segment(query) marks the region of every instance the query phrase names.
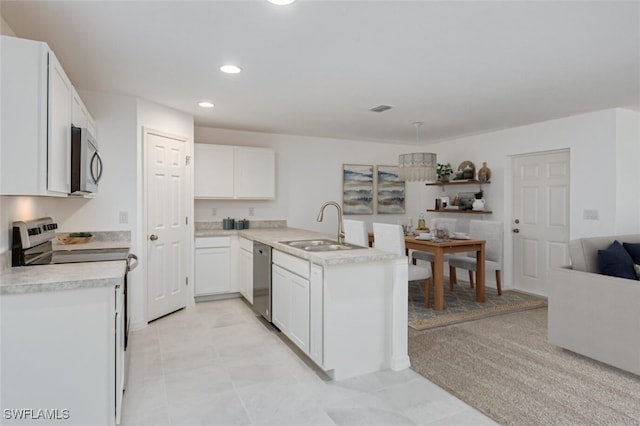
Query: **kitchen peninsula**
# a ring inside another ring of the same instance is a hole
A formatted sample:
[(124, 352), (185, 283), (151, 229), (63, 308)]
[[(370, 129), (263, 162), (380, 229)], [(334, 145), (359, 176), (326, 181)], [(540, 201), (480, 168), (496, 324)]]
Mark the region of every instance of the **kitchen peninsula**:
[[(312, 360), (333, 379), (338, 380), (385, 369), (402, 370), (410, 366), (407, 350), (407, 310), (408, 303), (407, 276), (408, 270), (406, 257), (365, 247), (321, 252), (313, 252), (291, 246), (285, 242), (304, 240), (336, 239), (335, 235), (329, 235), (300, 229), (282, 227), (231, 231), (207, 229), (196, 230), (196, 240), (201, 237), (236, 236), (242, 241), (266, 244), (272, 248), (273, 256), (272, 274), (274, 278), (273, 301), (273, 323)], [(289, 272), (286, 265), (290, 265), (294, 273)]]

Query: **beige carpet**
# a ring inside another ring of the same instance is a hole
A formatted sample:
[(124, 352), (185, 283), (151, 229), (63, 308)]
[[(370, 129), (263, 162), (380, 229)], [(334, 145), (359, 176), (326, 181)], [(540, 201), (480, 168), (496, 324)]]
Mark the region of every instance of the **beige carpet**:
[(409, 352), (413, 369), (501, 424), (520, 425), (640, 425), (640, 377), (558, 348), (547, 342), (547, 308), (543, 308), (493, 317), (476, 321), (422, 331), (409, 330)]

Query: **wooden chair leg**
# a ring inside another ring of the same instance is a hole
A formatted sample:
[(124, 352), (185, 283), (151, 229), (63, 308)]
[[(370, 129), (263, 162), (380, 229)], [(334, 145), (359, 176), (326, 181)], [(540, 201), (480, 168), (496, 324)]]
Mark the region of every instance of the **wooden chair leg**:
[(450, 289), (452, 292), (454, 288), (454, 284), (457, 284), (456, 269), (455, 267), (450, 266), (449, 269), (450, 285)]
[(498, 295), (502, 295), (501, 284), (501, 272), (500, 270), (496, 270), (496, 279), (497, 289)]
[(469, 269), (468, 274), (469, 274), (470, 288), (474, 288), (474, 271), (470, 270)]
[(427, 278), (426, 280), (425, 278), (425, 292), (424, 290), (425, 296), (425, 306), (428, 308), (430, 308), (430, 292), (431, 282), (431, 278)]

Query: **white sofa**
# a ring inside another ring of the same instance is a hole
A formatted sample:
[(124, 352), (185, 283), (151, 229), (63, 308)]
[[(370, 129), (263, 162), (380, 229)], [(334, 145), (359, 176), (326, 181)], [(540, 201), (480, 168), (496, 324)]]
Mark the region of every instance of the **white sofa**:
[(640, 234), (586, 238), (571, 241), (569, 245), (572, 266), (554, 268), (551, 272), (548, 293), (548, 336), (550, 343), (591, 358), (633, 373), (640, 376), (640, 281), (613, 277), (599, 274), (597, 251), (608, 247), (616, 239), (621, 242), (640, 243)]

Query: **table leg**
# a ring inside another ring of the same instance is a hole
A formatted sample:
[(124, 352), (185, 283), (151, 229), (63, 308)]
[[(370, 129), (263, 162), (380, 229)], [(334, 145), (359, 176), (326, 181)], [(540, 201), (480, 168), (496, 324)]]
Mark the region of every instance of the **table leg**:
[(476, 301), (481, 303), (485, 302), (485, 253), (484, 249), (477, 250), (477, 263), (476, 268), (477, 272), (476, 287)]
[(440, 249), (436, 251), (434, 260), (435, 266), (434, 270), (432, 271), (434, 287), (434, 310), (440, 311), (444, 310), (444, 275), (443, 271), (444, 267), (444, 251)]

